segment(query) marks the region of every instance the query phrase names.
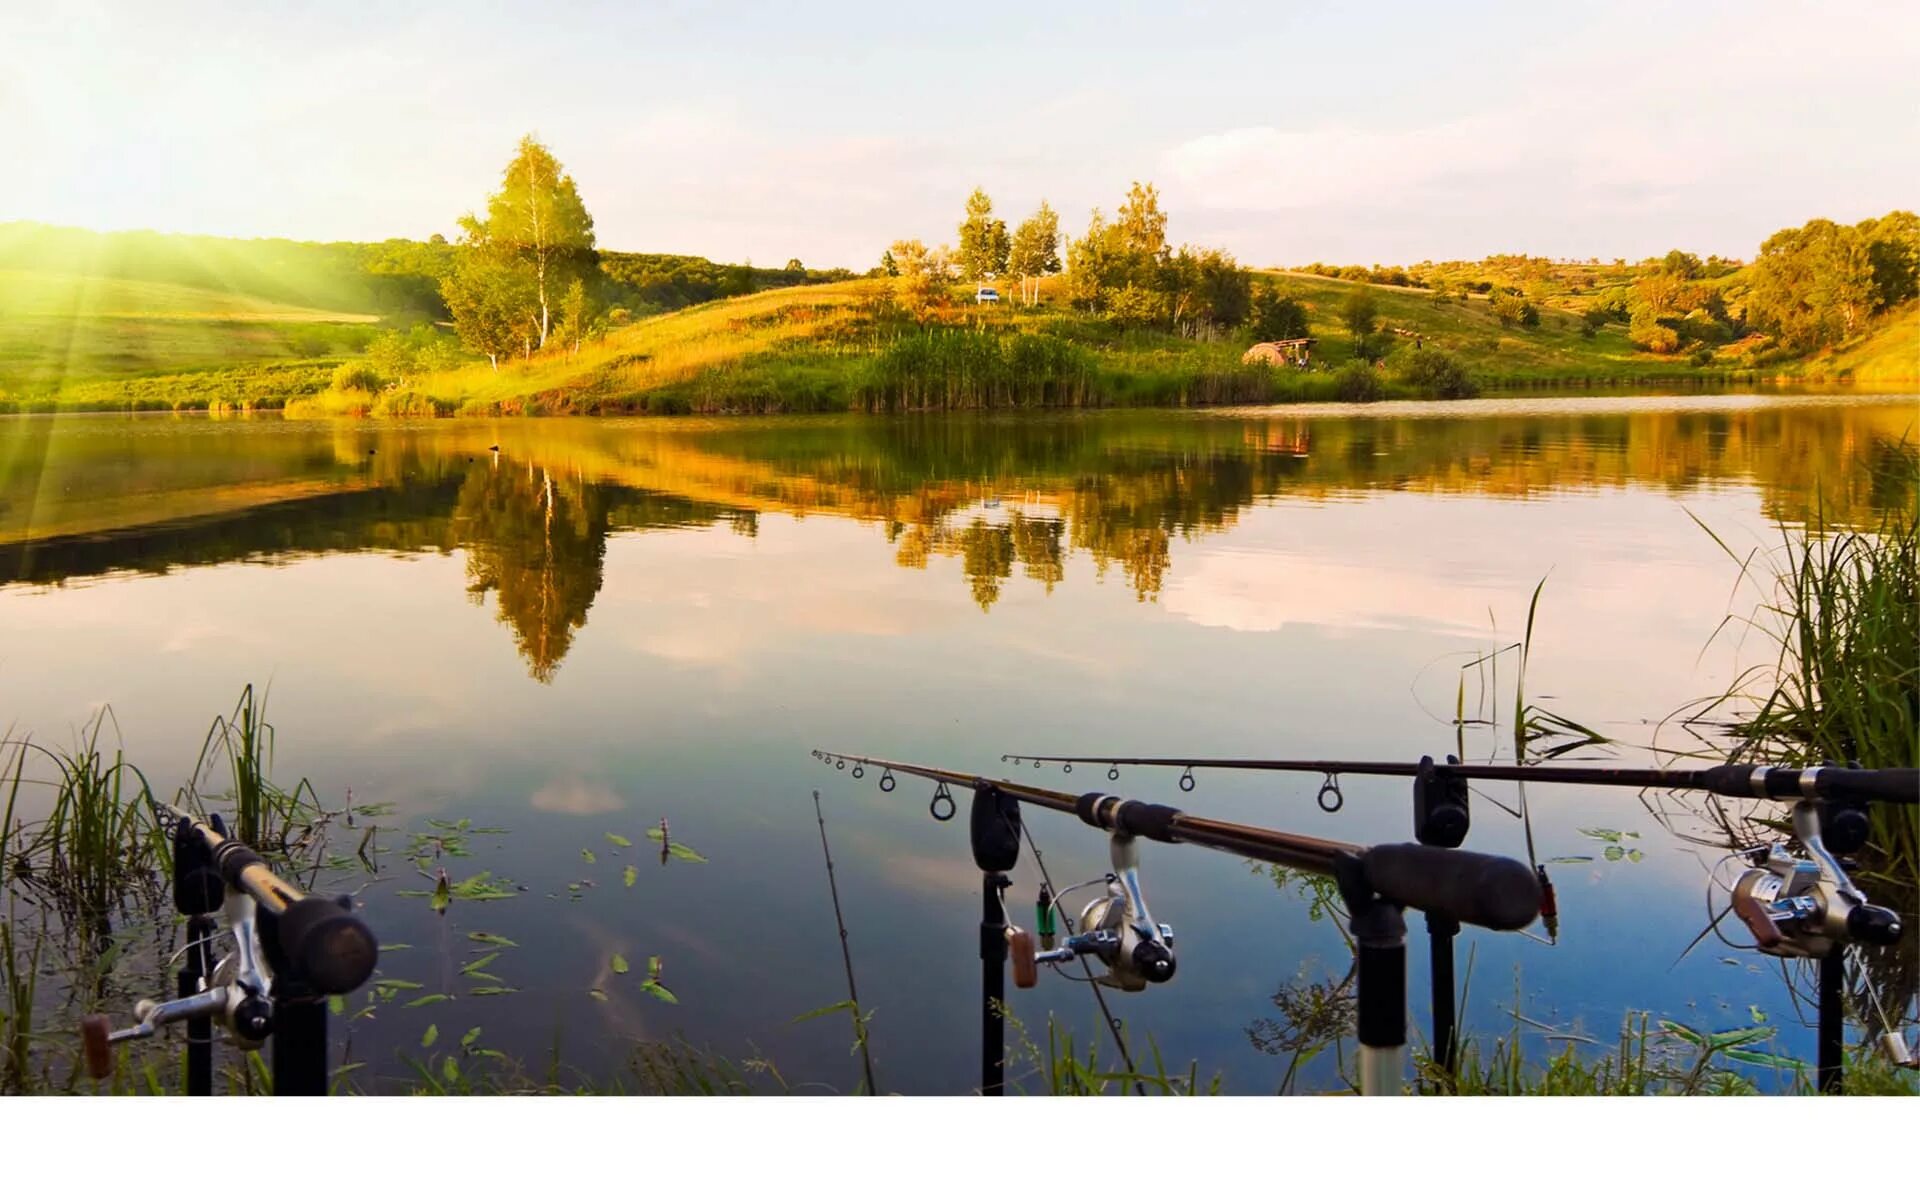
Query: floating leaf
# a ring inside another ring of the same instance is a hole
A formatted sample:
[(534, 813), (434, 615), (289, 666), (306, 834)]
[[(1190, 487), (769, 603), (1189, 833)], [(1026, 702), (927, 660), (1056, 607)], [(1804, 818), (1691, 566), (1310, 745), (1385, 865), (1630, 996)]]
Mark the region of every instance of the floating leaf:
[(340, 1015), (344, 1012), (345, 1006), (345, 997), (340, 995), (329, 996), (328, 1005), (329, 1010), (332, 1015)]
[(593, 864), (597, 861), (595, 856), (590, 849), (582, 848), (581, 855), (584, 861), (589, 864)]
[(608, 999), (607, 993), (603, 990), (598, 988), (590, 988), (588, 993), (592, 998), (605, 1003)]
[(1613, 843), (1618, 843), (1624, 835), (1619, 831), (1600, 828), (1582, 828), (1578, 831), (1587, 838)]
[(430, 902), (431, 909), (437, 913), (442, 913), (449, 907), (451, 900), (451, 889), (449, 880), (444, 870), (439, 873)]
[(409, 950), (413, 948), (411, 944), (403, 943), (398, 943), (394, 944), (383, 944), (378, 947), (379, 953), (384, 954), (400, 951)]
[(677, 1004), (677, 997), (670, 991), (656, 980), (649, 980), (641, 982), (640, 986), (642, 990), (668, 1003)]
[(424, 986), (416, 982), (402, 979), (382, 978), (375, 981), (375, 988), (402, 990), (419, 990)]
[(705, 864), (708, 860), (696, 851), (678, 841), (668, 840), (662, 830), (656, 828), (647, 830), (647, 835), (651, 840), (664, 843), (667, 851), (672, 857), (686, 861)]
[(1585, 863), (1594, 861), (1593, 856), (1585, 855), (1565, 856), (1550, 858), (1548, 862), (1554, 864), (1570, 864)]
[(1767, 1014), (1758, 1006), (1754, 1004), (1749, 1004), (1749, 1011), (1750, 1019), (1757, 1024), (1766, 1022), (1767, 1018)]
[(483, 932), (469, 932), (466, 936), (472, 941), (492, 945), (507, 947), (517, 947), (517, 943), (505, 937), (495, 934)]
[(481, 901), (509, 898), (517, 894), (509, 880), (493, 880), (490, 872), (483, 871), (451, 886), (451, 893), (455, 899)]
[(657, 979), (661, 975), (662, 960), (660, 956), (650, 956), (648, 960), (648, 973), (650, 977)]
[(438, 1035), (437, 1024), (430, 1024), (424, 1034), (421, 1041), (421, 1045), (422, 1049), (430, 1047), (437, 1041)]
[(629, 888), (633, 887), (637, 879), (638, 872), (636, 867), (632, 864), (628, 864), (623, 871), (623, 879), (625, 886)]
[(455, 1083), (459, 1081), (460, 1072), (457, 1061), (454, 1057), (450, 1056), (443, 1061), (442, 1074), (448, 1083)]
[(470, 1048), (478, 1038), (482, 1031), (482, 1027), (477, 1026), (470, 1029), (462, 1036), (460, 1045), (464, 1048)]
[(1636, 848), (1628, 851), (1626, 856), (1629, 861), (1637, 863), (1643, 860), (1645, 853), (1641, 850)]
[(630, 969), (628, 962), (622, 955), (616, 952), (611, 956), (611, 969), (617, 974), (626, 974)]
[(473, 975), (484, 969), (488, 965), (500, 956), (499, 950), (484, 955), (462, 966), (461, 974)]
[(482, 986), (471, 989), (469, 994), (473, 996), (493, 996), (513, 993), (519, 991), (517, 987), (497, 986)]
[(631, 839), (621, 835), (609, 832), (603, 835), (607, 841), (616, 846), (624, 848), (632, 846)]
[(407, 1003), (404, 1007), (409, 1008), (416, 1008), (453, 999), (450, 995), (443, 993), (431, 993), (417, 998)]
[(1625, 852), (1619, 845), (1608, 845), (1604, 851), (1604, 857), (1607, 861), (1614, 862), (1621, 861), (1625, 856)]

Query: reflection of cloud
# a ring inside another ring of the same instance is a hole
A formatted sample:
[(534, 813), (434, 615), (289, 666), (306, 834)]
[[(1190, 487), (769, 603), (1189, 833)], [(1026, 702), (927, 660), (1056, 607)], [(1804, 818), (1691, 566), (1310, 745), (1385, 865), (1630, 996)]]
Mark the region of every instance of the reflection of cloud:
[(978, 887), (979, 871), (965, 855), (925, 855), (906, 853), (877, 839), (862, 836), (855, 838), (854, 852), (862, 859), (870, 861), (890, 884), (913, 891), (969, 891)]
[(581, 816), (617, 812), (625, 809), (627, 803), (604, 784), (576, 778), (551, 781), (533, 794), (530, 805), (537, 811), (562, 813)]
[(1201, 625), (1251, 632), (1272, 632), (1294, 623), (1349, 629), (1423, 629), (1470, 633), (1484, 632), (1488, 603), (1503, 598), (1498, 589), (1480, 589), (1410, 576), (1405, 568), (1390, 570), (1288, 554), (1211, 549), (1188, 561), (1161, 599), (1166, 610)]

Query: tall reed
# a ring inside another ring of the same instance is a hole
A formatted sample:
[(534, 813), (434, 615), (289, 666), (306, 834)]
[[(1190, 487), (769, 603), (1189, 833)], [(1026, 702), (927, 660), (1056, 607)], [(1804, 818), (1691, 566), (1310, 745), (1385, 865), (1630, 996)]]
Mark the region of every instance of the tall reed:
[(275, 730), (265, 719), (266, 695), (248, 684), (230, 716), (215, 717), (202, 748), (194, 779), (184, 791), (191, 799), (200, 800), (197, 783), (224, 763), (229, 781), (229, 790), (217, 798), (233, 803), (237, 838), (258, 849), (283, 847), (294, 825), (318, 811), (317, 798), (309, 781), (303, 778), (289, 790), (272, 781)]
[(128, 885), (151, 870), (158, 839), (147, 805), (153, 795), (145, 777), (116, 744), (110, 752), (101, 739), (113, 719), (110, 709), (103, 709), (82, 729), (72, 750), (33, 746), (53, 767), (54, 802), (45, 820), (32, 827), (31, 840), (22, 852), (58, 897), (75, 906), (84, 926), (99, 929)]

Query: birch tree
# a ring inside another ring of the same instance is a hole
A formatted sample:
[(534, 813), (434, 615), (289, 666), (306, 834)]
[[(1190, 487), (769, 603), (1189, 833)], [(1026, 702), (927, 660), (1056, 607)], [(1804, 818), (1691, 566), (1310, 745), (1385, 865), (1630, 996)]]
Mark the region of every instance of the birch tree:
[[(573, 282), (583, 280), (596, 265), (594, 226), (573, 181), (547, 147), (529, 135), (523, 139), (503, 175), (501, 189), (489, 198), (484, 217), (471, 213), (462, 218), (461, 266), (468, 278), (468, 287), (442, 292), (453, 310), (458, 302), (456, 291), (467, 296), (524, 293), (529, 307), (524, 326), (529, 350), (545, 348), (552, 333), (559, 302)], [(499, 273), (515, 277), (525, 287), (507, 287), (496, 281), (490, 289), (473, 287), (476, 276)], [(461, 323), (459, 311), (454, 311), (456, 326)]]
[(1038, 210), (1018, 227), (1012, 237), (1008, 269), (1020, 279), (1021, 301), (1030, 306), (1038, 301), (1039, 279), (1061, 271), (1059, 226), (1057, 213), (1043, 200)]

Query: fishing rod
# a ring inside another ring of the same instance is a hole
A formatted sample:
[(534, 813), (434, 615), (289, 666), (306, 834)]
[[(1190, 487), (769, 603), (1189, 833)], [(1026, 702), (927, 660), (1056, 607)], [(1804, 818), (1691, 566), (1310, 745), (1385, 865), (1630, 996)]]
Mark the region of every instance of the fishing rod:
[[(898, 785), (896, 773), (930, 780), (937, 786), (928, 809), (937, 821), (957, 815), (954, 787), (971, 790), (970, 834), (974, 858), (982, 873), (982, 1092), (991, 1096), (1004, 1092), (1004, 968), (1011, 957), (1017, 987), (1034, 986), (1038, 965), (1080, 960), (1107, 985), (1133, 992), (1171, 979), (1175, 972), (1172, 928), (1153, 920), (1140, 881), (1139, 840), (1188, 843), (1335, 879), (1346, 902), (1356, 949), (1357, 1011), (1362, 1093), (1398, 1093), (1406, 1038), (1406, 962), (1404, 909), (1414, 908), (1447, 921), (1498, 930), (1521, 929), (1538, 918), (1542, 898), (1534, 871), (1514, 860), (1432, 845), (1398, 844), (1366, 846), (1202, 817), (1172, 807), (1101, 793), (1072, 794), (935, 767), (815, 749), (813, 757), (862, 779), (868, 767), (880, 769), (879, 789), (891, 793)], [(1112, 872), (1105, 878), (1106, 894), (1082, 910), (1083, 931), (1052, 947), (1053, 917), (1061, 901), (1043, 889), (1035, 920), (1044, 948), (1036, 951), (1032, 934), (1011, 922), (1003, 898), (1019, 853), (1022, 804), (1074, 816), (1109, 835)]]
[[(1849, 946), (1892, 945), (1903, 935), (1898, 913), (1871, 903), (1850, 879), (1838, 859), (1864, 849), (1871, 834), (1870, 804), (1920, 805), (1920, 769), (1730, 763), (1699, 769), (1679, 769), (1480, 764), (1422, 759), (1416, 763), (1337, 760), (1104, 756), (1006, 755), (1002, 761), (1060, 765), (1069, 774), (1075, 764), (1108, 764), (1108, 780), (1118, 779), (1120, 765), (1183, 768), (1178, 787), (1191, 793), (1194, 767), (1324, 774), (1317, 800), (1323, 811), (1336, 812), (1343, 805), (1337, 779), (1341, 774), (1414, 778), (1415, 835), (1424, 843), (1458, 846), (1468, 827), (1467, 784), (1474, 780), (1705, 791), (1719, 796), (1792, 801), (1791, 826), (1801, 854), (1779, 841), (1746, 853), (1748, 866), (1731, 888), (1733, 911), (1756, 937), (1755, 949), (1775, 957), (1812, 959), (1818, 963), (1819, 997), (1817, 1080), (1823, 1092), (1840, 1090), (1844, 1055), (1843, 976)], [(1901, 1032), (1890, 1027), (1878, 1038), (1882, 1053), (1897, 1066), (1913, 1065)], [(1451, 979), (1451, 951), (1445, 930), (1430, 922), (1436, 980), (1443, 969)], [(1436, 1026), (1450, 1037), (1436, 1036), (1437, 1059), (1451, 1053), (1451, 1013), (1436, 1012)], [(1544, 870), (1537, 868), (1549, 912), (1556, 911)]]
[(1416, 777), (1428, 772), (1439, 779), (1553, 783), (1645, 789), (1701, 790), (1728, 797), (1782, 799), (1818, 798), (1841, 804), (1887, 803), (1920, 805), (1920, 768), (1867, 769), (1829, 765), (1805, 767), (1736, 763), (1693, 769), (1594, 767), (1463, 763), (1456, 760), (1408, 762), (1300, 759), (1134, 757), (1098, 755), (1002, 755), (1002, 762), (1062, 765), (1069, 773), (1074, 765), (1108, 764), (1110, 780), (1117, 780), (1119, 766), (1179, 767), (1185, 770), (1178, 784), (1183, 792), (1194, 790), (1194, 768), (1310, 773), (1336, 779), (1342, 775)]
[[(89, 1074), (106, 1079), (114, 1070), (113, 1045), (155, 1035), (167, 1024), (186, 1023), (187, 1093), (211, 1095), (213, 1028), (217, 1023), (237, 1049), (252, 1050), (272, 1040), (272, 1084), (277, 1095), (325, 1095), (327, 1088), (327, 999), (352, 992), (372, 976), (379, 950), (371, 930), (351, 910), (351, 899), (312, 897), (275, 873), (258, 853), (232, 836), (217, 814), (204, 819), (178, 807), (150, 799), (152, 813), (173, 842), (172, 886), (176, 910), (188, 918), (183, 960), (173, 1001), (139, 1000), (134, 1007), (136, 1026), (115, 1031), (104, 1014), (84, 1017), (79, 1031)], [(233, 949), (215, 963), (210, 949), (222, 933), (216, 912), (223, 917)]]

